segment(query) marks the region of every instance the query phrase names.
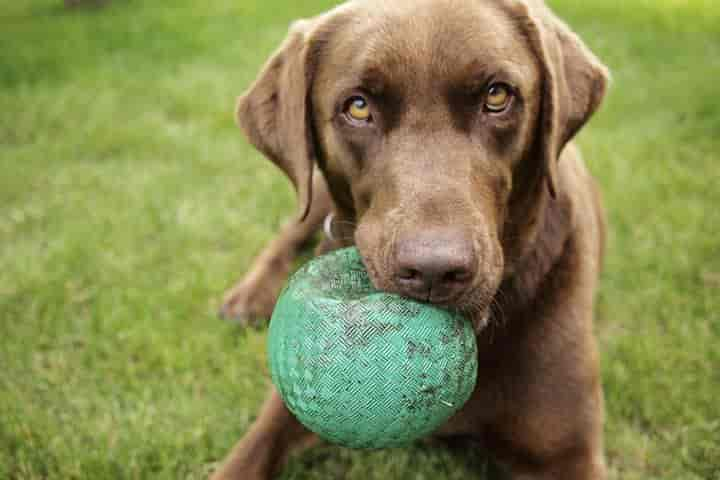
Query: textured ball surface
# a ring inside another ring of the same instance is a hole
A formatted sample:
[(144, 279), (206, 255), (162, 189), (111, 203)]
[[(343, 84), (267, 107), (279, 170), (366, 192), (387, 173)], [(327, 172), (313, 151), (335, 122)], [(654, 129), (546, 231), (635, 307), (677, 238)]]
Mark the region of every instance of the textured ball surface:
[(377, 290), (372, 285), (356, 248), (348, 248), (314, 259), (293, 275), (277, 303), (270, 323), (269, 354), (272, 379), (290, 411), (308, 428), (329, 441), (354, 448), (382, 448), (406, 444), (434, 431), (467, 401), (474, 388), (477, 374), (477, 347), (471, 323), (459, 314)]

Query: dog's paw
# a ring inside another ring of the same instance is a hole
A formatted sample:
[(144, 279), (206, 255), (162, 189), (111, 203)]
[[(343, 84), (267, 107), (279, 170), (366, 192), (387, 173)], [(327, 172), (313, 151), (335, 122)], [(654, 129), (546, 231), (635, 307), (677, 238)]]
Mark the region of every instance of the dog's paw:
[(290, 260), (268, 262), (260, 260), (245, 278), (225, 294), (223, 304), (218, 312), (220, 318), (238, 323), (243, 326), (258, 326), (264, 324), (271, 316), (278, 297), (290, 270)]
[(243, 326), (259, 326), (266, 322), (272, 314), (278, 293), (275, 288), (271, 288), (261, 283), (243, 281), (226, 293), (224, 301), (218, 313), (219, 317), (225, 320), (235, 322)]

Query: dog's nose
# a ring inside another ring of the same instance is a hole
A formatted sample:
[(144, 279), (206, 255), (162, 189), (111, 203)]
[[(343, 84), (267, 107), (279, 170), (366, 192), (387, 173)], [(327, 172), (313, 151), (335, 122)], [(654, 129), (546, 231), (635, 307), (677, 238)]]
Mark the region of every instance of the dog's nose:
[(397, 242), (395, 248), (394, 282), (401, 294), (423, 301), (435, 303), (443, 303), (451, 300), (471, 285), (477, 271), (475, 250), (469, 233), (457, 228), (444, 228), (403, 235)]

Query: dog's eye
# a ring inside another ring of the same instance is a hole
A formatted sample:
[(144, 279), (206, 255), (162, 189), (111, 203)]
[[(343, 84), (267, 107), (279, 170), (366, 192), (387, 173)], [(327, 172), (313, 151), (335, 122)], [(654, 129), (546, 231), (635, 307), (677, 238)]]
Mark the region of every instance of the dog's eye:
[(487, 112), (498, 113), (505, 111), (508, 107), (513, 97), (512, 89), (508, 85), (501, 83), (494, 83), (488, 87), (485, 99), (485, 108)]
[(344, 110), (346, 115), (352, 120), (358, 122), (370, 122), (372, 118), (369, 105), (365, 98), (358, 96), (354, 96), (347, 101)]

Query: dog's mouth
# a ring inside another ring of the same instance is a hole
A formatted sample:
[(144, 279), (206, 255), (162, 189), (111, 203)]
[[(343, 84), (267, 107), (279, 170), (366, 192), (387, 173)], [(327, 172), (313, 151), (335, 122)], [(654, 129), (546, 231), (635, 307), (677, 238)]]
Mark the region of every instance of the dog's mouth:
[(444, 297), (430, 294), (426, 297), (409, 297), (402, 292), (400, 288), (382, 272), (386, 271), (378, 267), (378, 264), (382, 265), (382, 259), (378, 262), (373, 261), (373, 257), (364, 254), (360, 250), (360, 257), (367, 271), (371, 282), (376, 289), (382, 291), (403, 296), (417, 301), (460, 313), (472, 321), (477, 332), (489, 324), (491, 313), (491, 307), (495, 291), (485, 282), (479, 281), (466, 290), (458, 294)]

